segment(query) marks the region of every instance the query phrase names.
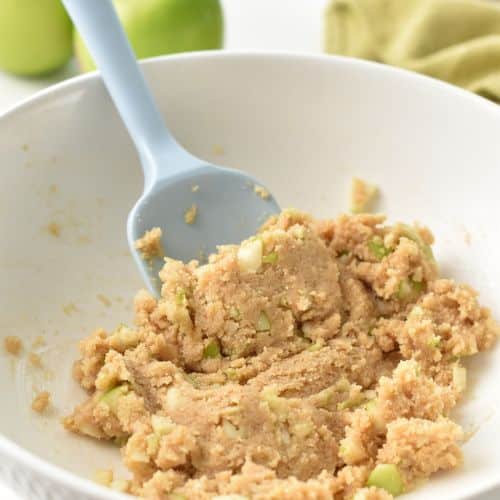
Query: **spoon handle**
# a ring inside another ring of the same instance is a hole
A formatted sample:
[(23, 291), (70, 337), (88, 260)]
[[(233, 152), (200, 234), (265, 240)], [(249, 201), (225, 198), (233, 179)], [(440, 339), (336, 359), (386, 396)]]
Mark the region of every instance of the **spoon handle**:
[(64, 5), (84, 40), (101, 74), (105, 84), (132, 138), (139, 153), (144, 172), (145, 191), (153, 185), (161, 172), (164, 176), (170, 174), (165, 169), (169, 165), (177, 171), (180, 165), (186, 165), (189, 154), (179, 145), (168, 130), (149, 89), (112, 4), (111, 0), (63, 0)]

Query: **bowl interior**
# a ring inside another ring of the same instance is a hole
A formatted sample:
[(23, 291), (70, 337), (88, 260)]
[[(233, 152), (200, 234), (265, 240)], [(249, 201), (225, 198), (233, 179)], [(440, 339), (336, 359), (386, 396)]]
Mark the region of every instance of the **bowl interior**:
[[(420, 221), (430, 227), (436, 236), (436, 254), (444, 275), (469, 283), (481, 291), (481, 300), (500, 316), (500, 275), (498, 213), (500, 112), (485, 101), (433, 81), (383, 67), (342, 59), (319, 57), (206, 54), (166, 58), (145, 63), (146, 74), (176, 136), (190, 151), (213, 162), (241, 168), (262, 179), (273, 191), (282, 205), (307, 210), (318, 216), (332, 217), (348, 209), (349, 182), (354, 174), (380, 185), (383, 195), (378, 207), (393, 220)], [(143, 185), (137, 156), (100, 82), (92, 76), (63, 85), (0, 119), (0, 223), (5, 235), (0, 244), (0, 320), (3, 335), (18, 335), (24, 340), (24, 354), (17, 361), (6, 355), (0, 357), (0, 387), (9, 404), (0, 413), (0, 429), (5, 436), (47, 460), (87, 478), (97, 469), (120, 463), (118, 449), (66, 434), (58, 421), (85, 395), (71, 379), (71, 366), (77, 355), (77, 341), (96, 327), (111, 328), (132, 318), (132, 296), (142, 285), (126, 246), (125, 219)], [(460, 471), (441, 475), (407, 498), (458, 498), (495, 483), (500, 452), (494, 445), (500, 423), (500, 392), (494, 389), (500, 376), (500, 349), (495, 349), (470, 361), (470, 393), (456, 414), (472, 435), (464, 447), (465, 465)], [(55, 406), (48, 417), (36, 416), (29, 407), (37, 390), (50, 390)], [(40, 355), (44, 368), (32, 367), (27, 355), (33, 352)]]

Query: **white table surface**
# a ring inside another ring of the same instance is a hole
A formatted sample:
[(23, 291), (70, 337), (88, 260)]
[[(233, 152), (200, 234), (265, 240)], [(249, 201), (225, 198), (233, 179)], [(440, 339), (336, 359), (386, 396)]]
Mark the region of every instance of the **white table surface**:
[[(322, 45), (322, 11), (328, 0), (221, 0), (224, 7), (226, 22), (225, 47), (230, 49), (280, 50), (320, 53)], [(66, 68), (57, 74), (45, 79), (21, 79), (0, 72), (0, 114), (24, 99), (54, 83), (77, 74), (75, 65), (71, 62)], [(19, 496), (0, 483), (0, 500), (22, 500)], [(477, 497), (477, 500), (499, 500), (500, 491)]]

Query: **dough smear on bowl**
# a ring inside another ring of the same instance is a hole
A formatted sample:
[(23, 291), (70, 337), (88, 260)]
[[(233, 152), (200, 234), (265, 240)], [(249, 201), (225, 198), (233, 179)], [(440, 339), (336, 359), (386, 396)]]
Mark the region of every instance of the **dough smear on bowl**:
[(74, 376), (90, 396), (64, 420), (68, 430), (120, 444), (124, 462), (133, 474), (129, 492), (150, 499), (329, 499), (384, 500), (408, 490), (437, 471), (451, 469), (462, 463), (460, 445), (465, 433), (448, 416), (466, 388), (466, 373), (462, 360), (492, 346), (500, 329), (469, 286), (441, 278), (430, 246), (434, 238), (426, 228), (401, 224), (386, 226), (382, 215), (343, 215), (334, 220), (319, 221), (290, 209), (269, 220), (256, 236), (238, 245), (223, 246), (203, 265), (166, 259), (160, 275), (163, 284), (160, 300), (141, 290), (135, 298), (135, 326), (120, 325), (114, 332), (96, 331), (80, 343), (81, 358), (75, 365)]

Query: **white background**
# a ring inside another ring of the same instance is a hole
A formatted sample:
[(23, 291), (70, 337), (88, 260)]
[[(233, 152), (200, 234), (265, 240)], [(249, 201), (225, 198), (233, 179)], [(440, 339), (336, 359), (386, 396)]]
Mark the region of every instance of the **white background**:
[[(320, 52), (322, 45), (322, 11), (328, 0), (222, 0), (226, 19), (226, 31), (225, 46), (229, 49), (284, 50), (306, 52)], [(58, 74), (44, 80), (30, 79), (21, 79), (0, 73), (0, 114), (23, 99), (52, 84), (76, 74), (75, 65), (71, 64)], [(21, 500), (18, 496), (0, 484), (0, 500)], [(494, 500), (500, 498), (500, 493), (481, 496), (481, 500)]]

